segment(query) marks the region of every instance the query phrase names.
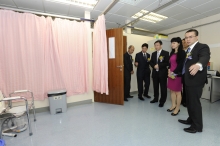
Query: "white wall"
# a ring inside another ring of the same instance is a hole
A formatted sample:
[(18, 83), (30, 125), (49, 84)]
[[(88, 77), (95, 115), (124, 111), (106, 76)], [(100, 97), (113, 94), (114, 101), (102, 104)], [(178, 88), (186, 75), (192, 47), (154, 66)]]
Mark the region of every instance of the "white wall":
[[(132, 45), (135, 47), (134, 54), (133, 52), (132, 56), (134, 60), (135, 58), (136, 53), (140, 52), (142, 49), (141, 47), (143, 43), (148, 43), (148, 41), (155, 39), (152, 37), (137, 35), (124, 33), (125, 36), (127, 36), (127, 47), (130, 47), (128, 46)], [(137, 67), (133, 66), (134, 70), (135, 73), (132, 75), (131, 80), (131, 88), (130, 92), (137, 91), (137, 83), (136, 72), (136, 68)], [(149, 48), (153, 47), (154, 46), (149, 46)]]
[[(211, 53), (211, 57), (210, 62), (213, 62), (213, 69), (216, 70), (220, 71), (220, 63), (219, 59), (220, 49), (220, 32), (219, 25), (220, 27), (220, 22), (216, 22), (216, 23), (209, 24), (204, 26), (194, 28), (197, 29), (199, 32), (199, 42), (204, 43), (209, 45)], [(189, 29), (195, 26), (212, 22), (219, 20), (220, 20), (220, 14), (219, 14), (195, 21), (170, 29), (160, 32), (166, 34), (178, 31), (185, 29)], [(182, 31), (177, 33), (169, 35), (169, 39), (179, 36), (179, 37), (184, 38), (184, 35), (186, 31)]]

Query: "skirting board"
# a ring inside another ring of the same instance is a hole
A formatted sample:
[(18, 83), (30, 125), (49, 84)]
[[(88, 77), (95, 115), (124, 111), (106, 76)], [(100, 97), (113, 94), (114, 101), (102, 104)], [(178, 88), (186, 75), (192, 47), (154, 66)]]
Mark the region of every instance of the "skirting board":
[[(67, 103), (67, 107), (70, 107), (84, 104), (88, 104), (92, 103), (92, 99), (88, 99), (88, 100), (81, 101), (69, 103)], [(47, 112), (49, 112), (49, 105), (48, 107), (38, 108), (36, 108), (36, 113)]]

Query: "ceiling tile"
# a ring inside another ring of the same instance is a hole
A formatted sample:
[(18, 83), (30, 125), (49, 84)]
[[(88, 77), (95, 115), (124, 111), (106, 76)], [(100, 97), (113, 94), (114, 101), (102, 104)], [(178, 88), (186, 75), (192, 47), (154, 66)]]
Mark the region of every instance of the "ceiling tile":
[(124, 7), (124, 4), (122, 3), (116, 3), (109, 11), (108, 13), (114, 13), (118, 11), (123, 5)]
[(144, 8), (144, 9), (148, 11), (152, 11), (159, 7), (159, 3), (160, 2), (156, 1), (155, 2), (151, 4)]
[(160, 4), (161, 5), (163, 5), (171, 1), (172, 0), (162, 0)]
[(209, 11), (216, 8), (220, 7), (220, 0), (212, 0), (214, 1), (209, 1), (209, 2), (194, 8), (192, 9), (196, 11), (197, 11), (201, 13), (203, 13), (207, 11)]
[(159, 22), (157, 22), (157, 24), (165, 26), (167, 25), (171, 25), (170, 24), (178, 22), (178, 20), (172, 18), (168, 18)]
[(117, 14), (128, 17), (131, 17), (132, 16), (141, 10), (141, 9), (134, 6), (128, 5), (129, 4), (125, 4), (115, 13)]
[(103, 13), (100, 11), (93, 10), (91, 13), (91, 19), (96, 19), (94, 20), (98, 19), (98, 16)]
[[(155, 2), (150, 5), (149, 4), (146, 8), (145, 6), (145, 10), (150, 11), (152, 11), (156, 9), (169, 2), (170, 1), (172, 0), (162, 0), (160, 4), (159, 0), (155, 0)], [(170, 6), (166, 6), (169, 7), (175, 4), (174, 2), (173, 4), (171, 4)], [(165, 6), (164, 10), (166, 8)]]
[(181, 22), (187, 23), (191, 22), (204, 18), (205, 16), (201, 14), (199, 14), (194, 16), (181, 20), (183, 21)]
[(129, 18), (118, 15), (112, 14), (110, 17), (106, 18), (106, 21), (110, 22), (114, 22), (121, 25), (124, 25), (126, 20), (127, 20), (131, 19)]
[(145, 21), (140, 20), (140, 21), (134, 24), (133, 26), (139, 28), (145, 28), (145, 27), (153, 25), (153, 23)]
[(173, 28), (184, 24), (184, 23), (179, 21), (177, 22), (176, 22), (166, 26), (167, 29)]
[(112, 2), (112, 0), (99, 0), (97, 4), (94, 9), (95, 10), (104, 11)]
[(174, 16), (171, 17), (178, 20), (182, 20), (185, 19), (189, 17), (191, 17), (195, 15), (198, 15), (199, 13), (192, 10), (187, 10), (189, 11), (185, 11), (182, 13), (178, 14)]
[(54, 2), (44, 1), (44, 3), (45, 11), (51, 13), (64, 15), (68, 15), (68, 13), (70, 6), (69, 4), (56, 3)]
[(0, 5), (4, 6), (15, 7), (16, 7), (16, 6), (12, 0), (0, 0)]
[(188, 9), (178, 5), (173, 5), (173, 6), (168, 8), (164, 10), (158, 11), (157, 13), (168, 17), (172, 17), (173, 16), (181, 13), (185, 11), (188, 11)]
[(84, 18), (84, 15), (86, 10), (91, 11), (91, 9), (88, 9), (84, 8), (71, 5), (69, 6), (69, 10), (67, 11), (69, 16), (72, 16)]
[(28, 9), (31, 10), (35, 10), (44, 12), (44, 9), (43, 4), (41, 0), (14, 0), (14, 1), (18, 8)]
[(196, 7), (200, 5), (202, 5), (208, 2), (208, 1), (212, 1), (210, 0), (184, 0), (186, 1), (181, 1), (183, 2), (179, 3), (180, 5), (188, 8), (192, 8)]
[(219, 8), (213, 9), (204, 13), (201, 14), (204, 15), (208, 17), (209, 16), (215, 15), (220, 13), (220, 6)]
[[(143, 0), (141, 1), (134, 6), (141, 8), (142, 9), (143, 9), (147, 7), (155, 2), (155, 0)], [(157, 1), (158, 0), (156, 0), (156, 1)]]
[(110, 22), (106, 21), (106, 29), (117, 28), (119, 27), (119, 25), (113, 22)]

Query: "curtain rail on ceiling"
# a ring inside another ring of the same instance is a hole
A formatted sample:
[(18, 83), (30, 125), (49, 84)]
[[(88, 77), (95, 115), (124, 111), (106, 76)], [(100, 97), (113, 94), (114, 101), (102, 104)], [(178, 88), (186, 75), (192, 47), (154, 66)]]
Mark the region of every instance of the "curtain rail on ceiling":
[(9, 10), (15, 11), (17, 12), (30, 13), (38, 15), (47, 16), (53, 17), (66, 19), (73, 20), (82, 21), (86, 21), (95, 22), (95, 20), (91, 19), (82, 18), (72, 17), (65, 16), (52, 14), (48, 13), (45, 13), (33, 11), (20, 9), (6, 7), (0, 6), (0, 9)]

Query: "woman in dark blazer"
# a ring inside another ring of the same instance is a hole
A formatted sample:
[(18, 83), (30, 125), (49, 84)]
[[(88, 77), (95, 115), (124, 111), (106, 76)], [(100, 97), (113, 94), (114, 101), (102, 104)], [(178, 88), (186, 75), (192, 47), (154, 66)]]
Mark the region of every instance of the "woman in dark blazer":
[(172, 50), (170, 54), (169, 64), (168, 73), (168, 83), (167, 87), (170, 89), (172, 105), (171, 106), (171, 107), (166, 111), (171, 112), (173, 111), (172, 116), (176, 116), (180, 111), (180, 106), (182, 98), (181, 94), (182, 88), (182, 79), (181, 74), (182, 76), (182, 70), (186, 55), (184, 50), (183, 52), (183, 47), (181, 38), (177, 37), (171, 39), (171, 46)]

